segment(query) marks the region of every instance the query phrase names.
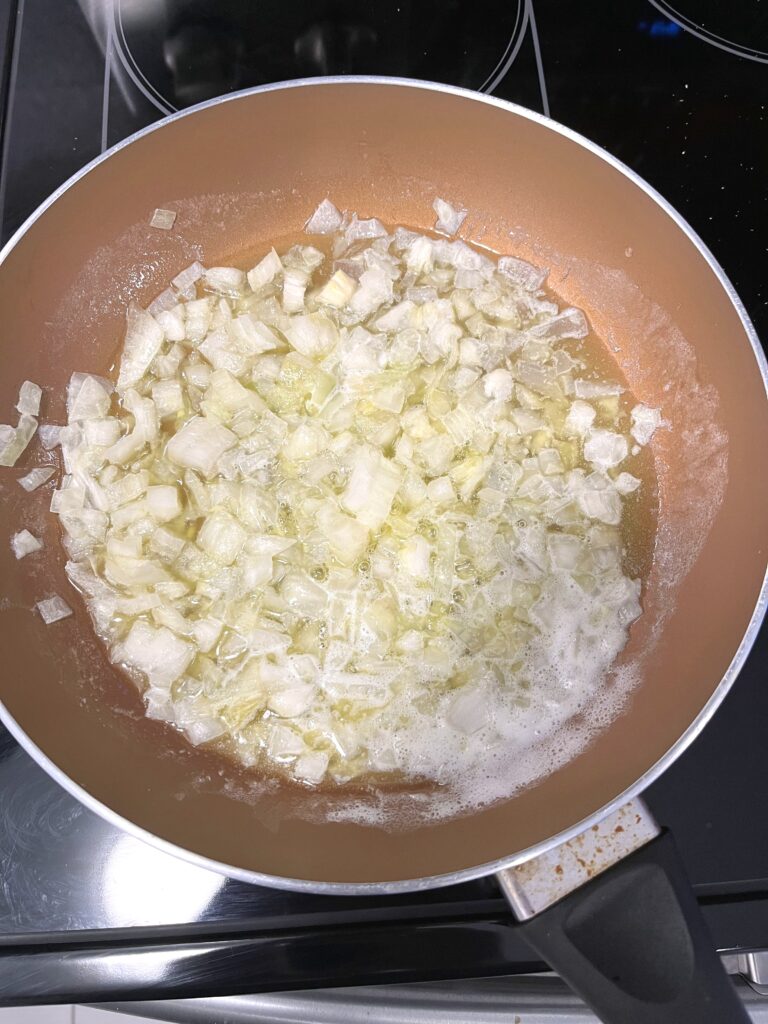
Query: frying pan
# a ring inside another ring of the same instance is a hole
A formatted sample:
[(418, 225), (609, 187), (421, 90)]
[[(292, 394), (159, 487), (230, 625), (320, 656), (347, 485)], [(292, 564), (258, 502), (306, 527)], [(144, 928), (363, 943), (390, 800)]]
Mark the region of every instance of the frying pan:
[[(247, 775), (144, 717), (135, 689), (109, 664), (83, 608), (67, 584), (47, 487), (27, 496), (14, 479), (45, 455), (33, 445), (18, 468), (1, 474), (3, 534), (25, 526), (45, 539), (44, 555), (14, 563), (6, 540), (0, 546), (3, 722), (53, 778), (110, 821), (169, 852), (237, 878), (261, 884), (326, 893), (390, 893), (455, 883), (495, 871), (529, 940), (607, 1021), (722, 1022), (747, 1020), (713, 952), (669, 837), (661, 833), (637, 795), (689, 745), (721, 702), (748, 653), (764, 611), (768, 474), (757, 472), (757, 455), (768, 439), (765, 359), (740, 301), (716, 261), (680, 216), (639, 177), (588, 141), (535, 113), (459, 89), (395, 79), (349, 78), (291, 82), (223, 97), (146, 129), (99, 158), (55, 193), (12, 238), (0, 256), (1, 408), (7, 418), (25, 377), (45, 387), (45, 420), (62, 421), (65, 384), (72, 370), (108, 373), (119, 348), (128, 300), (145, 305), (196, 257), (209, 265), (248, 261), (273, 241), (296, 233), (321, 198), (392, 224), (429, 228), (435, 194), (469, 209), (462, 237), (551, 266), (549, 283), (562, 300), (583, 307), (638, 400), (661, 409), (668, 426), (651, 442), (659, 490), (654, 560), (644, 580), (644, 614), (634, 626), (623, 658), (635, 674), (618, 711), (593, 722), (590, 742), (513, 796), (466, 816), (401, 830), (312, 818), (295, 787), (262, 798)], [(35, 601), (54, 592), (69, 596), (76, 615), (47, 628), (31, 610)], [(157, 206), (178, 211), (173, 232), (156, 231), (147, 224)]]

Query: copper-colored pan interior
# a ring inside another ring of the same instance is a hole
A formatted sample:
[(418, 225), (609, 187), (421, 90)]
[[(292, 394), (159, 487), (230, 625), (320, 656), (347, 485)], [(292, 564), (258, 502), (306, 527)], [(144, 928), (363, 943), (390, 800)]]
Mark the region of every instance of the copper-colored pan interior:
[[(439, 193), (472, 211), (461, 233), (500, 252), (537, 253), (553, 265), (552, 282), (561, 295), (583, 306), (611, 343), (638, 398), (666, 409), (691, 381), (691, 367), (674, 361), (678, 334), (695, 350), (698, 380), (720, 396), (716, 417), (727, 437), (728, 481), (700, 555), (678, 588), (660, 639), (626, 710), (577, 759), (513, 799), (469, 817), (401, 834), (348, 825), (282, 820), (270, 809), (233, 797), (221, 763), (137, 715), (137, 696), (107, 661), (79, 604), (77, 618), (46, 628), (29, 608), (50, 592), (69, 593), (46, 488), (29, 498), (14, 482), (22, 469), (1, 472), (0, 633), (3, 656), (0, 697), (20, 725), (58, 767), (106, 806), (167, 841), (238, 868), (319, 881), (382, 881), (445, 873), (512, 854), (571, 826), (622, 792), (671, 748), (709, 700), (739, 646), (752, 614), (765, 570), (768, 477), (754, 469), (768, 431), (764, 386), (739, 315), (711, 267), (676, 222), (637, 185), (590, 150), (533, 120), (468, 97), (399, 85), (326, 83), (245, 95), (168, 124), (122, 149), (64, 193), (23, 236), (0, 268), (0, 419), (9, 419), (19, 383), (27, 377), (46, 387), (48, 418), (62, 420), (64, 386), (73, 369), (104, 373), (113, 362), (129, 297), (145, 304), (195, 257), (215, 265), (299, 229), (320, 198), (391, 223), (430, 227), (432, 198)], [(676, 511), (669, 521), (684, 543), (691, 532), (705, 532), (699, 510), (710, 472), (722, 470), (724, 445), (698, 468), (700, 492), (677, 463), (680, 437), (692, 428), (678, 406), (670, 428), (654, 444), (664, 468), (663, 504)], [(7, 536), (22, 525), (44, 534), (47, 556), (14, 563)], [(178, 210), (177, 228), (167, 234), (147, 227), (156, 206)], [(658, 588), (647, 600), (664, 602), (666, 592)], [(40, 460), (35, 446), (21, 467)]]

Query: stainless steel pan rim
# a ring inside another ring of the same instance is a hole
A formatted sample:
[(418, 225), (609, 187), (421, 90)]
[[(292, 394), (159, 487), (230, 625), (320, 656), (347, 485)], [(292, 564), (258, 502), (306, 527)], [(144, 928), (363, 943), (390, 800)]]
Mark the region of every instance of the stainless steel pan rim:
[[(665, 771), (701, 732), (728, 693), (751, 650), (768, 607), (768, 574), (767, 570), (749, 625), (725, 674), (696, 718), (662, 757), (634, 783), (588, 817), (544, 841), (504, 858), (444, 874), (398, 881), (357, 883), (323, 882), (272, 875), (237, 868), (197, 854), (155, 836), (110, 809), (73, 781), (36, 745), (0, 701), (0, 720), (24, 749), (61, 786), (92, 811), (119, 829), (157, 848), (197, 866), (244, 882), (292, 891), (336, 895), (386, 895), (430, 889), (470, 881), (522, 863), (573, 838), (639, 794)], [(707, 246), (686, 221), (654, 188), (619, 160), (583, 136), (538, 113), (512, 103), (458, 87), (410, 79), (379, 76), (336, 76), (293, 80), (256, 87), (209, 100), (164, 118), (137, 132), (98, 156), (65, 182), (28, 217), (0, 251), (0, 266), (27, 231), (64, 193), (96, 167), (123, 148), (172, 122), (202, 110), (253, 94), (320, 85), (382, 85), (441, 92), (499, 108), (536, 123), (586, 149), (623, 174), (659, 206), (695, 245), (725, 290), (744, 328), (768, 397), (768, 363), (753, 326), (736, 290)]]

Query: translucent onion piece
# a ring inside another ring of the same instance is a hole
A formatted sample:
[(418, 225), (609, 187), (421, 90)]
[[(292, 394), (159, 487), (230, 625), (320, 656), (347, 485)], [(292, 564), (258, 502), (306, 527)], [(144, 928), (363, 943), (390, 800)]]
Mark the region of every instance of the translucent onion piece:
[(20, 413), (38, 417), (42, 395), (42, 390), (39, 385), (27, 380), (22, 383), (16, 408)]
[(177, 215), (175, 211), (159, 208), (154, 211), (150, 221), (150, 226), (163, 230), (170, 230), (174, 225)]
[(307, 234), (332, 234), (340, 228), (342, 223), (342, 215), (330, 200), (325, 198), (318, 206), (303, 228)]
[(642, 404), (638, 404), (631, 411), (631, 418), (632, 424), (630, 432), (635, 441), (642, 446), (648, 444), (656, 430), (664, 424), (659, 409), (650, 408)]
[(454, 208), (451, 204), (440, 198), (436, 198), (433, 203), (433, 208), (437, 216), (435, 226), (435, 230), (451, 236), (457, 233), (466, 217), (468, 210)]
[(36, 607), (45, 624), (49, 625), (72, 615), (72, 610), (63, 598), (57, 595), (54, 595), (50, 597), (37, 602)]
[(12, 535), (11, 540), (11, 547), (16, 559), (20, 559), (43, 548), (43, 543), (28, 530), (24, 529)]
[(37, 421), (34, 417), (21, 412), (16, 428), (6, 425), (0, 425), (0, 466), (12, 467), (24, 451), (34, 435), (37, 428)]
[(196, 261), (173, 278), (171, 283), (173, 287), (179, 291), (183, 291), (195, 284), (201, 279), (206, 270), (200, 262)]
[(33, 491), (49, 480), (56, 472), (55, 467), (38, 467), (31, 470), (17, 481), (20, 486), (29, 492)]

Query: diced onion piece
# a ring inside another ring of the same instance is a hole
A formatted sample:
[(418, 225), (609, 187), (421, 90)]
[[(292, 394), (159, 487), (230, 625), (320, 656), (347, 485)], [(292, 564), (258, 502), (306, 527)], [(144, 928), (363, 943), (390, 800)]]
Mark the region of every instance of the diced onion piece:
[(656, 408), (651, 408), (642, 404), (638, 404), (631, 411), (631, 424), (630, 433), (638, 444), (645, 445), (649, 443), (654, 433), (663, 423), (660, 410)]
[(342, 215), (332, 202), (326, 198), (320, 203), (306, 223), (304, 229), (307, 234), (318, 234), (322, 235), (331, 234), (338, 230), (342, 224)]
[(189, 741), (195, 746), (209, 742), (226, 732), (226, 728), (223, 722), (218, 719), (211, 717), (206, 717), (187, 722), (183, 726), (184, 732)]
[(178, 537), (163, 527), (159, 527), (153, 531), (150, 537), (150, 547), (152, 551), (165, 561), (172, 561), (179, 556), (186, 543), (182, 538)]
[(430, 567), (431, 547), (425, 538), (419, 535), (414, 535), (405, 542), (399, 553), (399, 560), (406, 572), (420, 580), (427, 580), (430, 576)]
[[(167, 339), (172, 342), (180, 342), (184, 340), (186, 336), (186, 329), (184, 319), (177, 305), (172, 308), (154, 311), (153, 304), (147, 309), (155, 318), (162, 329)], [(178, 296), (174, 295), (174, 301), (178, 303)]]
[(184, 399), (182, 389), (178, 380), (157, 380), (152, 384), (151, 393), (159, 419), (163, 420), (176, 415), (184, 410)]
[(628, 444), (626, 438), (619, 434), (604, 429), (592, 428), (584, 444), (584, 458), (597, 468), (603, 470), (612, 469), (619, 465), (628, 455)]
[(415, 238), (408, 248), (406, 254), (406, 264), (408, 269), (416, 273), (430, 273), (433, 268), (434, 246), (431, 240), (423, 235)]
[(73, 374), (67, 389), (67, 414), (69, 423), (76, 423), (82, 420), (100, 420), (109, 413), (111, 404), (110, 389), (99, 377), (95, 377), (91, 374)]
[(204, 275), (205, 269), (199, 261), (195, 261), (173, 278), (171, 283), (174, 288), (181, 292), (185, 291), (196, 284)]
[(344, 565), (352, 565), (361, 556), (368, 544), (369, 532), (364, 524), (332, 507), (326, 504), (317, 511), (317, 521), (324, 538), (328, 542), (335, 557)]
[(29, 444), (37, 428), (37, 419), (27, 414), (21, 413), (16, 428), (6, 425), (0, 425), (0, 466), (13, 466)]
[(42, 395), (42, 390), (40, 386), (26, 379), (22, 384), (19, 392), (19, 396), (16, 407), (20, 413), (36, 417), (39, 413)]
[(49, 598), (37, 602), (36, 607), (45, 624), (49, 625), (68, 617), (73, 614), (72, 610), (63, 598), (57, 595), (54, 595)]
[(257, 292), (271, 283), (277, 276), (283, 272), (283, 264), (273, 247), (260, 262), (247, 273), (247, 280), (249, 285), (253, 292)]
[(374, 267), (365, 271), (361, 276), (358, 288), (350, 300), (349, 305), (353, 312), (362, 318), (370, 315), (380, 308), (382, 304), (390, 302), (393, 295), (392, 283), (381, 268)]
[(329, 760), (329, 753), (322, 751), (309, 751), (298, 757), (293, 766), (293, 774), (300, 780), (309, 784), (316, 785), (320, 783), (328, 770)]
[(270, 351), (280, 346), (280, 340), (272, 329), (249, 314), (244, 314), (233, 320), (231, 330), (239, 346), (243, 348), (248, 354), (259, 354)]
[(167, 288), (156, 296), (148, 306), (146, 311), (157, 319), (160, 315), (173, 308), (178, 304), (178, 297), (175, 291), (171, 288)]
[(47, 450), (51, 450), (60, 444), (60, 433), (62, 429), (61, 425), (51, 424), (41, 424), (38, 429), (38, 434), (42, 447)]
[(590, 405), (584, 401), (577, 400), (572, 403), (565, 420), (565, 429), (566, 433), (583, 437), (589, 432), (596, 417), (596, 410)]
[(49, 480), (54, 475), (56, 471), (55, 467), (38, 467), (34, 468), (18, 480), (20, 486), (29, 492), (33, 491)]
[(310, 358), (323, 355), (333, 348), (338, 340), (338, 330), (330, 319), (324, 315), (319, 313), (303, 315), (293, 317), (289, 326), (285, 330), (285, 334), (292, 347), (302, 354)]
[(634, 492), (641, 484), (641, 481), (628, 472), (623, 472), (618, 474), (614, 481), (614, 486), (619, 494), (624, 495)]
[(157, 208), (153, 213), (150, 222), (150, 226), (163, 230), (170, 230), (174, 225), (177, 215), (175, 211), (161, 208)]
[(551, 534), (547, 539), (547, 548), (553, 569), (572, 572), (576, 570), (584, 546), (578, 537), (568, 534)]
[(362, 445), (356, 452), (348, 485), (342, 497), (341, 502), (344, 508), (356, 516), (361, 523), (371, 528), (378, 528), (388, 516), (395, 496), (403, 478), (403, 472), (396, 464), (371, 447)]
[(578, 504), (584, 513), (591, 518), (595, 519), (610, 525), (616, 525), (620, 522), (621, 510), (620, 497), (612, 488), (603, 490), (584, 490), (577, 497)]
[(548, 320), (536, 325), (528, 330), (533, 336), (547, 341), (551, 343), (568, 338), (580, 339), (586, 337), (589, 332), (589, 328), (584, 314), (581, 310), (569, 307)]
[(42, 549), (43, 545), (42, 541), (33, 535), (30, 531), (24, 529), (12, 535), (11, 540), (11, 547), (16, 559), (21, 559), (27, 555)]
[(502, 256), (498, 262), (498, 270), (512, 281), (527, 291), (536, 292), (541, 288), (548, 275), (548, 271), (537, 267), (521, 259), (510, 256)]
[(621, 385), (604, 382), (578, 379), (574, 381), (574, 392), (578, 398), (585, 399), (593, 399), (616, 396), (622, 393)]
[(503, 368), (497, 368), (488, 373), (483, 379), (483, 389), (486, 396), (493, 399), (499, 399), (503, 401), (508, 401), (511, 397), (514, 385), (514, 379), (509, 371)]
[(158, 522), (167, 522), (177, 517), (181, 511), (178, 488), (172, 485), (152, 485), (147, 488), (145, 499), (149, 514)]
[(300, 269), (291, 268), (285, 271), (284, 275), (282, 299), (284, 309), (288, 312), (295, 313), (304, 309), (306, 289), (308, 285), (308, 273)]
[(197, 542), (202, 549), (212, 557), (223, 564), (228, 565), (235, 561), (241, 550), (247, 537), (247, 533), (235, 518), (229, 513), (224, 510), (216, 510), (206, 517), (198, 535)]
[(286, 718), (294, 718), (304, 713), (312, 704), (316, 690), (315, 686), (307, 683), (299, 683), (292, 686), (288, 686), (272, 693), (269, 698), (267, 705), (269, 709), (281, 717)]
[(318, 294), (318, 302), (338, 308), (344, 307), (357, 289), (357, 282), (342, 270), (337, 270)]
[(360, 220), (355, 213), (353, 214), (349, 224), (344, 231), (344, 237), (347, 247), (362, 239), (371, 239), (386, 236), (387, 232), (382, 223), (376, 218), (366, 219)]
[(222, 425), (197, 415), (186, 422), (181, 428), (169, 441), (166, 447), (166, 456), (177, 465), (201, 472), (206, 478), (211, 476), (220, 457), (237, 443), (237, 436)]
[(212, 298), (197, 299), (186, 304), (185, 335), (187, 341), (193, 345), (198, 346), (203, 341), (207, 334), (211, 323), (212, 313)]
[(128, 324), (122, 352), (117, 387), (121, 391), (137, 383), (144, 375), (160, 349), (163, 339), (163, 330), (152, 315), (136, 306), (132, 306), (128, 313)]
[(194, 657), (194, 649), (193, 645), (175, 636), (173, 632), (165, 627), (156, 628), (141, 620), (136, 620), (124, 640), (115, 646), (112, 653), (115, 660), (143, 673), (147, 678), (151, 686), (167, 690), (184, 672)]
[(436, 198), (433, 202), (433, 208), (437, 216), (435, 226), (435, 230), (451, 236), (456, 234), (467, 216), (467, 210), (453, 207), (451, 204), (440, 198)]
[(427, 486), (427, 497), (434, 505), (447, 505), (453, 503), (456, 499), (456, 494), (450, 478), (445, 476), (432, 479)]
[(232, 297), (238, 297), (243, 289), (246, 278), (244, 272), (236, 268), (228, 267), (212, 267), (205, 270), (202, 280), (204, 287), (219, 294)]
[(271, 727), (267, 748), (270, 756), (279, 763), (294, 758), (305, 751), (305, 744), (301, 737), (289, 727), (276, 724)]

